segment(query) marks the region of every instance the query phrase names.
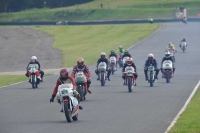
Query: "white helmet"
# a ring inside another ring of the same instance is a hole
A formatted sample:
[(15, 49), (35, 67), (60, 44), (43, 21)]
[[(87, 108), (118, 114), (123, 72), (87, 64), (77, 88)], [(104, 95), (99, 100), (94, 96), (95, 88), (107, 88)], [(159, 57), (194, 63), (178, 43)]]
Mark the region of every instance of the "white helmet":
[(37, 60), (37, 57), (36, 56), (32, 56), (31, 59), (32, 60)]
[(119, 45), (119, 49), (122, 49), (124, 47), (120, 46)]

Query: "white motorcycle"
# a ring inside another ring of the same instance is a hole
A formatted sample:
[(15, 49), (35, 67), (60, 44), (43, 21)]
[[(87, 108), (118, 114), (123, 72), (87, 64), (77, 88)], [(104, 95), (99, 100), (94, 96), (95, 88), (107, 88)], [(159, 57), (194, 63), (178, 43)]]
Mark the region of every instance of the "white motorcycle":
[(104, 86), (106, 81), (107, 71), (106, 73), (106, 68), (107, 66), (105, 62), (100, 62), (98, 66), (98, 73), (99, 71), (98, 76), (99, 77), (101, 84), (101, 86)]
[(116, 57), (115, 56), (111, 56), (109, 61), (112, 75), (114, 74), (115, 70), (117, 70), (116, 63)]
[(153, 87), (153, 83), (156, 81), (155, 78), (155, 68), (156, 67), (152, 66), (152, 64), (149, 66), (148, 66), (147, 70), (148, 69), (147, 73), (149, 77), (148, 82), (150, 83), (150, 87)]
[(129, 57), (127, 57), (127, 56), (123, 58), (122, 62), (122, 66), (124, 66), (125, 65), (127, 60)]
[(173, 72), (173, 68), (172, 61), (170, 60), (165, 60), (162, 65), (162, 67), (165, 80), (166, 78), (166, 83), (169, 83), (170, 82), (170, 78), (172, 78)]
[(65, 113), (66, 118), (68, 122), (71, 122), (72, 120), (77, 121), (78, 119), (78, 111), (79, 107), (78, 100), (74, 97), (73, 86), (72, 84), (61, 84), (63, 85), (59, 85), (57, 95), (57, 99), (60, 104), (61, 104), (63, 112)]
[(38, 64), (30, 64), (28, 67), (28, 71), (31, 73), (30, 82), (32, 85), (32, 87), (33, 89), (39, 87), (36, 85), (38, 85), (36, 73), (37, 72), (39, 67)]
[(125, 83), (128, 87), (128, 91), (131, 92), (132, 92), (132, 88), (134, 87), (135, 83), (136, 82), (134, 77), (135, 69), (131, 66), (127, 66), (125, 69), (124, 73), (125, 77)]
[(185, 42), (181, 42), (180, 47), (181, 48), (183, 52), (185, 52), (187, 45), (187, 43)]

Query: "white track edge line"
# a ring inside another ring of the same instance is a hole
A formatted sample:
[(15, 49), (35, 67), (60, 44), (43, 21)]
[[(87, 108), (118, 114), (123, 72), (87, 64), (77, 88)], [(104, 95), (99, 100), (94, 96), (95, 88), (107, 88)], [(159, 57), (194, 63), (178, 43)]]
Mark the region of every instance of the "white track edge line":
[[(146, 38), (138, 42), (132, 46), (127, 49), (127, 50), (132, 48), (142, 42), (149, 38), (153, 35), (158, 31), (162, 29), (164, 25), (162, 23), (162, 26), (151, 34)], [(6, 87), (11, 86), (25, 82), (27, 81), (21, 81), (23, 82), (19, 82), (12, 84), (0, 87), (0, 89)]]
[(128, 50), (132, 48), (142, 42), (148, 39), (153, 35), (164, 27), (164, 24), (162, 24), (162, 26), (151, 34), (149, 36), (142, 40), (133, 45), (126, 50)]
[(165, 132), (165, 133), (169, 133), (168, 132), (175, 124), (179, 118), (180, 116), (185, 110), (187, 106), (196, 92), (200, 84), (200, 79), (199, 81), (195, 87), (187, 100), (182, 108), (176, 116), (170, 125)]

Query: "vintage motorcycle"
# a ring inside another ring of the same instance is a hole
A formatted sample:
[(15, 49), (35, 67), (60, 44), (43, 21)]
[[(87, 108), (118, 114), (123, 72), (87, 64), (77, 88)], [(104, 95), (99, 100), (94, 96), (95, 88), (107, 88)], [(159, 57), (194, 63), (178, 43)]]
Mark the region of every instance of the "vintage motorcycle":
[(166, 83), (169, 83), (171, 78), (172, 78), (173, 73), (173, 69), (172, 62), (171, 60), (165, 60), (162, 65), (163, 75), (163, 76), (166, 80)]
[(81, 101), (85, 100), (85, 97), (87, 93), (84, 83), (88, 82), (87, 81), (85, 74), (84, 75), (83, 71), (80, 71), (76, 73), (75, 77), (75, 81), (77, 85), (77, 91), (79, 92), (80, 96), (80, 101)]
[(116, 57), (115, 56), (111, 56), (109, 60), (111, 70), (112, 76), (114, 73), (116, 69), (117, 71), (116, 62)]
[(37, 88), (39, 83), (39, 80), (36, 75), (36, 72), (40, 72), (38, 71), (38, 67), (39, 69), (38, 64), (30, 64), (28, 67), (28, 72), (32, 74), (31, 75), (30, 80), (29, 80), (31, 84), (33, 89)]
[(78, 111), (79, 107), (78, 100), (74, 97), (73, 86), (72, 84), (61, 84), (63, 85), (59, 85), (57, 94), (57, 98), (58, 102), (62, 107), (62, 109), (65, 114), (67, 121), (70, 122), (73, 120), (76, 121), (78, 120)]
[(124, 73), (125, 79), (125, 85), (129, 86), (128, 87), (128, 91), (131, 92), (132, 92), (132, 88), (134, 88), (134, 86), (136, 83), (136, 81), (134, 77), (135, 71), (133, 67), (131, 66), (127, 66), (125, 69)]
[(183, 52), (185, 52), (187, 45), (187, 43), (185, 42), (181, 42), (180, 47)]
[(148, 81), (150, 83), (150, 87), (153, 87), (154, 82), (156, 81), (155, 76), (155, 68), (151, 63), (149, 67), (148, 65), (147, 71), (148, 69), (147, 73), (149, 78)]
[(107, 74), (106, 69), (107, 66), (105, 62), (100, 62), (98, 66), (98, 76), (100, 80), (101, 84), (101, 86), (104, 86), (106, 81)]

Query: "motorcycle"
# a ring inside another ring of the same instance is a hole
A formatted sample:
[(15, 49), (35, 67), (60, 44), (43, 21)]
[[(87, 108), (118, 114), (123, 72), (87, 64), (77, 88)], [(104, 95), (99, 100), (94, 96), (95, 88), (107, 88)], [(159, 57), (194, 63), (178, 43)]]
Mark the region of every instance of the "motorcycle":
[(126, 60), (130, 57), (127, 57), (127, 56), (123, 58), (122, 62), (122, 66), (124, 66), (126, 64)]
[(106, 77), (107, 73), (106, 72), (106, 68), (107, 66), (105, 62), (100, 62), (98, 66), (98, 73), (99, 71), (98, 75), (101, 83), (101, 86), (104, 86), (106, 81)]
[(118, 56), (118, 63), (120, 68), (123, 67), (122, 64), (122, 55), (124, 54), (120, 53)]
[(83, 71), (80, 71), (76, 73), (75, 77), (75, 81), (77, 85), (77, 91), (79, 92), (80, 96), (80, 101), (86, 100), (85, 99), (85, 97), (87, 93), (86, 89), (84, 85), (85, 82), (87, 82), (86, 76), (84, 75)]
[(188, 19), (184, 18), (182, 20), (183, 23), (187, 24), (187, 20)]
[(28, 67), (28, 71), (31, 73), (30, 82), (32, 85), (33, 90), (34, 88), (38, 88), (38, 84), (39, 82), (36, 75), (36, 72), (38, 72), (38, 67), (39, 69), (38, 64), (30, 64)]
[(117, 71), (116, 62), (116, 57), (115, 56), (111, 56), (110, 59), (110, 65), (112, 76), (114, 73), (116, 69)]
[(131, 92), (132, 92), (132, 88), (134, 87), (136, 81), (134, 77), (135, 71), (133, 67), (131, 66), (127, 66), (125, 69), (124, 76), (125, 74), (125, 85), (129, 86), (128, 87), (128, 91)]
[(71, 84), (61, 84), (63, 85), (59, 85), (57, 94), (57, 98), (58, 102), (62, 107), (62, 109), (65, 114), (66, 119), (68, 122), (72, 122), (72, 120), (77, 121), (78, 119), (78, 111), (79, 107), (78, 100), (72, 95), (74, 95), (73, 92), (73, 85)]
[(149, 66), (148, 66), (147, 70), (148, 69), (147, 73), (149, 77), (148, 82), (150, 83), (150, 87), (153, 87), (153, 83), (156, 81), (155, 78), (155, 68), (156, 67), (152, 66), (152, 64)]
[(168, 60), (165, 60), (162, 65), (163, 73), (164, 76), (162, 76), (166, 79), (166, 83), (169, 83), (170, 82), (170, 78), (172, 78), (173, 72), (173, 70), (172, 61)]
[(185, 52), (187, 44), (186, 42), (181, 42), (180, 47), (181, 48), (183, 52)]

